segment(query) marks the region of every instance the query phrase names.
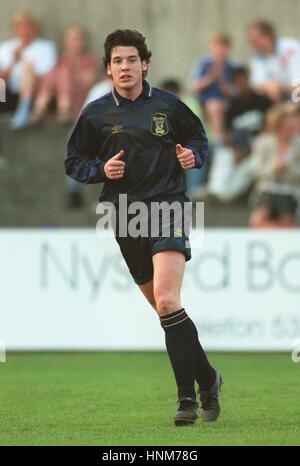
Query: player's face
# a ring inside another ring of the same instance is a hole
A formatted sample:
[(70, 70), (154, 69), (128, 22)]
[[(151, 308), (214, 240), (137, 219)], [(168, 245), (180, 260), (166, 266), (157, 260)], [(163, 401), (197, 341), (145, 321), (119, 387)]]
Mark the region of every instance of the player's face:
[(107, 73), (111, 76), (116, 89), (128, 91), (138, 87), (141, 85), (143, 78), (143, 71), (147, 71), (147, 63), (141, 61), (137, 48), (133, 46), (118, 46), (113, 49), (111, 53), (111, 60), (107, 67)]

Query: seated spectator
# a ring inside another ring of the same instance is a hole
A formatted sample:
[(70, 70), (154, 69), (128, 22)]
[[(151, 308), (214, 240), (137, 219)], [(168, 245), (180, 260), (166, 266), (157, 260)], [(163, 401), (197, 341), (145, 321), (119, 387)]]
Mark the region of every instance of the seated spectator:
[(257, 199), (249, 218), (249, 226), (253, 228), (293, 228), (297, 227), (296, 215), (298, 206), (297, 201), (293, 195), (283, 187), (279, 185), (270, 185), (269, 190), (261, 193)]
[(254, 142), (252, 154), (254, 174), (256, 182), (252, 197), (254, 197), (262, 191), (267, 191), (270, 183), (274, 183), (285, 185), (290, 188), (297, 200), (300, 200), (300, 130), (299, 117), (296, 106), (292, 103), (281, 103), (270, 109), (266, 118), (268, 132), (258, 136)]
[(266, 112), (272, 105), (272, 101), (268, 98), (258, 93), (251, 88), (249, 81), (249, 70), (245, 67), (238, 67), (233, 72), (231, 77), (233, 88), (233, 94), (229, 101), (225, 114), (225, 126), (226, 130), (239, 130), (244, 132), (250, 140), (262, 130), (265, 124), (264, 117)]
[(103, 96), (111, 91), (113, 86), (112, 87), (112, 82), (111, 78), (107, 75), (106, 70), (104, 67), (101, 70), (99, 78), (100, 78), (98, 82), (93, 85), (91, 89), (90, 89), (83, 105), (83, 107), (94, 100), (95, 100)]
[(213, 138), (217, 140), (222, 139), (223, 133), (223, 127), (224, 113), (229, 93), (229, 87), (231, 75), (235, 68), (235, 64), (229, 57), (231, 49), (231, 40), (226, 34), (216, 34), (210, 42), (210, 56), (200, 60), (192, 71), (189, 80), (189, 90), (196, 94), (200, 103), (203, 108), (206, 120), (212, 133)]
[(57, 120), (63, 122), (76, 120), (82, 107), (88, 93), (96, 78), (97, 66), (95, 58), (89, 53), (84, 51), (85, 45), (85, 33), (81, 28), (75, 25), (72, 25), (66, 28), (63, 37), (63, 52), (54, 68), (45, 76), (41, 84), (34, 106), (32, 116), (32, 121), (38, 121), (44, 117), (52, 100), (55, 99)]
[(0, 104), (0, 112), (15, 111), (11, 123), (11, 127), (16, 129), (25, 126), (28, 121), (33, 99), (41, 79), (55, 64), (56, 60), (56, 50), (54, 44), (47, 40), (37, 37), (38, 30), (38, 26), (36, 22), (28, 12), (22, 12), (15, 15), (12, 20), (12, 26), (15, 37), (0, 44), (0, 77), (6, 81), (7, 87), (6, 102)]
[(169, 78), (171, 79), (166, 79), (162, 81), (159, 87), (165, 91), (173, 94), (180, 98), (192, 111), (199, 118), (200, 118), (205, 127), (205, 130), (209, 140), (210, 138), (209, 128), (207, 128), (204, 116), (201, 110), (195, 97), (189, 93), (186, 93), (182, 87), (181, 83), (177, 79)]
[(198, 189), (194, 194), (193, 199), (195, 201), (216, 200), (214, 201), (225, 202), (235, 201), (248, 192), (253, 182), (253, 163), (250, 155), (251, 151), (251, 147), (246, 137), (242, 132), (232, 131), (225, 136), (223, 146), (217, 146), (214, 151), (208, 179), (207, 185)]
[(254, 52), (251, 61), (251, 83), (257, 91), (269, 97), (273, 102), (277, 102), (291, 98), (293, 80), (299, 79), (300, 63), (300, 41), (293, 38), (277, 38), (275, 29), (272, 24), (266, 21), (260, 20), (250, 24), (247, 29), (247, 37), (250, 45)]
[(162, 81), (159, 87), (163, 90), (167, 92), (171, 93), (179, 97), (179, 99), (182, 94), (182, 87), (179, 81), (175, 79), (171, 78), (170, 79), (166, 79)]

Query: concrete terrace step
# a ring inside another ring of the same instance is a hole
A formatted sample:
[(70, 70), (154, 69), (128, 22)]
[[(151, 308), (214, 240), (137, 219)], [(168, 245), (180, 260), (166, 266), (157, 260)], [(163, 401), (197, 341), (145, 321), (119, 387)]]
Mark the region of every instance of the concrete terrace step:
[[(82, 209), (69, 210), (65, 207), (67, 195), (66, 180), (63, 163), (66, 155), (66, 143), (72, 127), (51, 122), (47, 122), (21, 130), (15, 131), (10, 130), (7, 124), (0, 124), (0, 227), (40, 227), (44, 226), (55, 227), (95, 227), (98, 217), (95, 212), (98, 196), (101, 190), (101, 185), (94, 185), (84, 186), (84, 195), (85, 203)], [(205, 226), (247, 226), (248, 210), (244, 203), (231, 205), (212, 205), (205, 203)]]

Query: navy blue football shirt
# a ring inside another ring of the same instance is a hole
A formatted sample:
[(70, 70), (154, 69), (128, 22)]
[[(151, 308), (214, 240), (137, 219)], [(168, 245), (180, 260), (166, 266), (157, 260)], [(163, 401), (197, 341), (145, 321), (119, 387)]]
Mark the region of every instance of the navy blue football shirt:
[[(208, 150), (208, 143), (204, 128), (200, 120), (179, 98), (174, 95), (150, 86), (148, 82), (144, 80), (142, 93), (134, 101), (121, 97), (114, 88), (111, 92), (87, 105), (82, 111), (69, 139), (67, 149), (67, 157), (65, 161), (65, 173), (79, 182), (90, 184), (104, 182), (103, 188), (98, 201), (109, 201), (117, 203), (119, 194), (128, 194), (128, 202), (147, 200), (161, 196), (185, 192), (186, 188), (185, 173), (176, 157), (176, 144), (180, 144), (184, 147), (192, 150), (196, 160), (196, 168), (201, 168), (207, 156)], [(109, 180), (104, 173), (104, 165), (112, 157), (118, 153), (121, 149), (125, 150), (122, 159), (126, 164), (123, 178), (116, 180)]]

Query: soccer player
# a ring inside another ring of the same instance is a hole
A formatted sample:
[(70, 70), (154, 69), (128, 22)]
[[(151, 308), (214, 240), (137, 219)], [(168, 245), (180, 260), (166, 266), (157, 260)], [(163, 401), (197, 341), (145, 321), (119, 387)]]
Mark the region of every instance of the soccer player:
[[(120, 195), (127, 195), (127, 202), (142, 201), (148, 208), (155, 202), (178, 202), (182, 205), (189, 200), (186, 194), (185, 169), (201, 168), (207, 155), (208, 147), (206, 135), (201, 122), (178, 97), (153, 87), (145, 80), (151, 55), (142, 34), (134, 30), (117, 30), (107, 36), (104, 44), (105, 52), (104, 60), (107, 72), (113, 83), (113, 91), (87, 105), (82, 112), (69, 139), (67, 158), (65, 162), (66, 174), (83, 183), (105, 183), (99, 201), (111, 201), (116, 207), (117, 214), (120, 206)], [(123, 236), (119, 234), (118, 220), (114, 233), (124, 259), (135, 282), (155, 310), (165, 333), (166, 346), (178, 389), (177, 409), (174, 418), (175, 425), (192, 424), (198, 418), (199, 410), (194, 383), (198, 382), (201, 405), (201, 417), (206, 421), (215, 421), (220, 414), (219, 394), (222, 381), (219, 371), (211, 366), (199, 341), (196, 327), (182, 306), (180, 292), (184, 272), (185, 262), (192, 259), (187, 235), (175, 225), (173, 219), (169, 221), (173, 233), (168, 236)], [(152, 209), (148, 210), (150, 222)]]

